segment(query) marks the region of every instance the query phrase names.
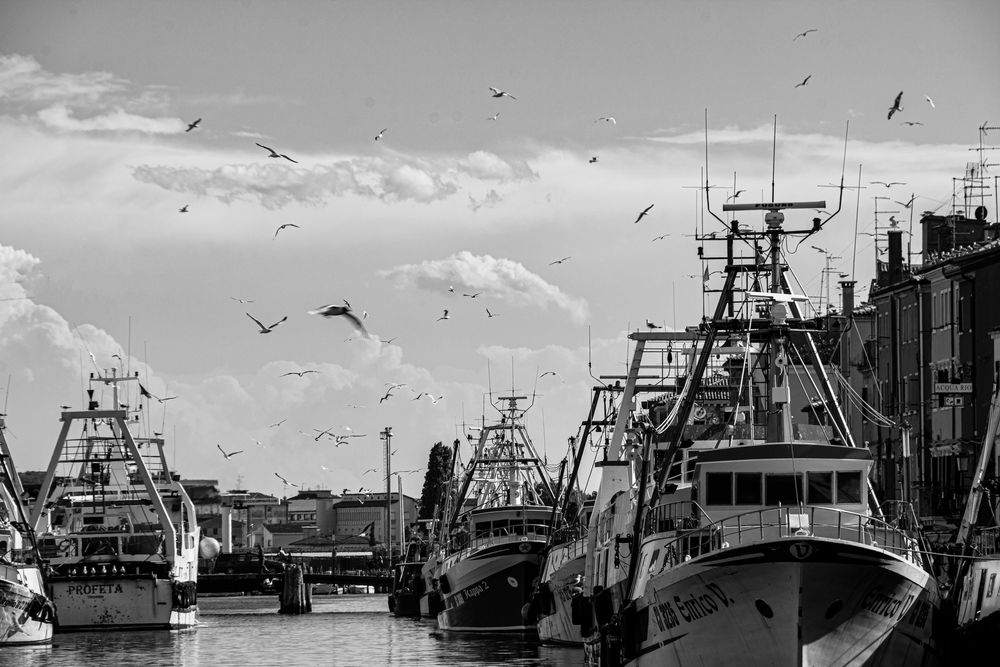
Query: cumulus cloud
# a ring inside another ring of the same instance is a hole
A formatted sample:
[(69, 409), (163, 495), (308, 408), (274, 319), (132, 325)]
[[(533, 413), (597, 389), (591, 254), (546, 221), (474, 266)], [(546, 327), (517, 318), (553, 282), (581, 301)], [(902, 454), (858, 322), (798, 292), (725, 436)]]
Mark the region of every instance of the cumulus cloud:
[(475, 255), (467, 251), (463, 251), (443, 260), (431, 260), (416, 264), (402, 265), (379, 273), (401, 287), (418, 287), (438, 292), (447, 285), (460, 285), (470, 290), (483, 292), (490, 297), (514, 304), (529, 305), (542, 308), (552, 305), (567, 311), (576, 322), (584, 322), (588, 315), (588, 305), (584, 299), (571, 297), (515, 261), (503, 258), (495, 258), (489, 255)]
[(0, 56), (0, 97), (13, 102), (46, 103), (61, 101), (93, 102), (107, 94), (124, 90), (127, 85), (126, 81), (106, 72), (86, 72), (79, 74), (58, 74), (46, 71), (33, 57), (14, 54)]
[(82, 119), (75, 118), (71, 110), (64, 105), (58, 104), (46, 108), (38, 112), (38, 117), (46, 125), (57, 130), (86, 132), (95, 131), (134, 131), (155, 134), (168, 134), (182, 132), (186, 125), (177, 118), (152, 118), (131, 113), (119, 108), (109, 113)]
[(352, 195), (392, 202), (405, 201), (428, 203), (444, 199), (458, 192), (469, 178), (479, 181), (505, 182), (536, 177), (526, 163), (505, 160), (493, 154), (480, 151), (462, 160), (445, 158), (431, 160), (399, 155), (386, 157), (345, 159), (310, 167), (268, 164), (229, 164), (214, 168), (141, 165), (132, 169), (132, 176), (138, 181), (156, 185), (166, 190), (201, 196), (212, 196), (227, 204), (238, 200), (255, 202), (269, 209), (278, 209), (295, 202), (318, 206), (333, 198)]

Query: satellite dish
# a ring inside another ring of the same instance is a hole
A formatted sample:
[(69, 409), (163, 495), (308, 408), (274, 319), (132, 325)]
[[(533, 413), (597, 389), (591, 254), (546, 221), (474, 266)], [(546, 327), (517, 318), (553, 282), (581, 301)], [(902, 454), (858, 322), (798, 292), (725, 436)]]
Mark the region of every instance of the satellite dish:
[(981, 222), (986, 220), (988, 212), (987, 208), (981, 205), (976, 208), (974, 214), (976, 220)]

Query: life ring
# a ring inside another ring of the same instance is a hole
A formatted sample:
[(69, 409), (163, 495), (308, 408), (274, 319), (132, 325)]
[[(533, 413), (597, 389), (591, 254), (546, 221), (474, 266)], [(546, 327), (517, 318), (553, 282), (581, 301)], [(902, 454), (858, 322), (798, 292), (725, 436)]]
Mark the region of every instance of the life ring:
[(66, 538), (59, 542), (57, 546), (59, 551), (62, 553), (69, 553), (74, 545), (74, 541), (70, 538)]
[(693, 411), (693, 415), (696, 420), (702, 420), (706, 417), (707, 411), (703, 406), (699, 405), (695, 405)]

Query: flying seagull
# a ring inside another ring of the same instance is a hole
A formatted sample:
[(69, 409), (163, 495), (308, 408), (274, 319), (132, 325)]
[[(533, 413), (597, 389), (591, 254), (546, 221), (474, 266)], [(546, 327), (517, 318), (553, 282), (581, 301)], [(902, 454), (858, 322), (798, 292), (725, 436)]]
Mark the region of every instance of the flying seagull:
[(264, 325), (258, 320), (248, 313), (245, 314), (251, 319), (259, 326), (260, 330), (258, 333), (262, 334), (266, 334), (271, 332), (276, 326), (286, 320), (287, 320), (287, 316), (285, 316), (281, 319), (274, 323), (269, 326)]
[(238, 302), (242, 304), (253, 303), (255, 302), (252, 300), (234, 297), (229, 297), (233, 300)]
[(496, 112), (493, 116), (490, 117), (486, 120), (497, 121), (500, 115), (500, 112)]
[(798, 38), (807, 36), (809, 33), (818, 31), (818, 29), (808, 29), (803, 32), (796, 35), (793, 39), (793, 41), (797, 40)]
[(925, 125), (921, 122), (917, 121), (905, 121), (900, 124), (903, 125), (910, 126), (921, 125)]
[(595, 120), (594, 122), (605, 121), (616, 125), (616, 119), (612, 116), (609, 116), (605, 117), (601, 117)]
[(279, 421), (274, 423), (273, 423), (268, 426), (268, 428), (274, 428), (278, 427), (286, 421), (287, 421), (287, 419), (283, 419)]
[(380, 404), (385, 401), (387, 400), (395, 394), (391, 394), (391, 390), (388, 390), (385, 395), (380, 398), (379, 402)]
[(190, 205), (186, 204), (181, 208), (179, 210), (180, 213), (185, 213), (189, 212), (189, 206)]
[(493, 97), (498, 98), (504, 97), (508, 97), (513, 100), (516, 100), (517, 98), (510, 94), (504, 91), (498, 89), (494, 87), (490, 86), (489, 89), (491, 92)]
[(298, 488), (296, 484), (290, 482), (276, 472), (273, 474), (286, 485), (291, 486), (295, 488)]
[(550, 375), (558, 377), (559, 375), (557, 372), (553, 371), (546, 371), (548, 372), (544, 372), (537, 377), (541, 378)]
[(222, 449), (221, 445), (217, 444), (217, 447), (219, 450), (227, 460), (230, 460), (232, 456), (243, 452), (243, 450), (239, 450), (227, 453), (226, 451)]
[(481, 292), (472, 293), (472, 294), (463, 293), (463, 296), (465, 296), (473, 299), (479, 296), (483, 292), (479, 291)]
[(202, 118), (197, 118), (197, 119), (190, 123), (189, 123), (185, 132), (189, 132), (197, 128), (200, 123), (202, 120)]
[(272, 239), (274, 241), (277, 237), (279, 232), (285, 228), (292, 227), (296, 228), (300, 228), (300, 226), (294, 223), (284, 223), (279, 226), (276, 230)]
[(553, 265), (560, 264), (572, 258), (570, 257), (572, 256), (567, 256), (549, 263), (549, 265)]
[(321, 306), (308, 312), (308, 314), (319, 315), (327, 318), (338, 316), (343, 316), (354, 326), (357, 331), (368, 339), (369, 335), (361, 320), (353, 312), (348, 302), (344, 300), (345, 305), (343, 306), (333, 304)]
[(647, 207), (641, 212), (640, 213), (634, 222), (634, 223), (638, 223), (643, 217), (647, 215), (649, 211), (653, 208), (654, 204), (652, 204)]
[(652, 239), (652, 243), (658, 240), (666, 239), (665, 238), (671, 235), (669, 234), (665, 234), (656, 237)]
[(448, 309), (444, 309), (443, 314), (441, 317), (439, 317), (437, 321), (443, 320), (450, 319)]
[(270, 153), (267, 157), (274, 158), (284, 158), (289, 161), (297, 164), (298, 162), (285, 154), (277, 153), (274, 149), (261, 144), (255, 142), (256, 145), (266, 150)]
[(904, 91), (900, 91), (894, 100), (893, 105), (889, 108), (887, 117), (890, 121), (895, 112), (902, 111), (901, 103), (901, 99)]
[(487, 306), (486, 311), (489, 319), (497, 316), (500, 314), (493, 313), (490, 311), (488, 307)]
[(875, 181), (871, 181), (870, 184), (879, 184), (889, 188), (894, 185), (906, 185), (906, 182), (889, 182)]
[(379, 141), (387, 130), (389, 128), (384, 128), (375, 136), (374, 141)]
[(591, 156), (593, 157), (589, 158), (588, 163), (592, 164), (598, 162), (598, 157), (596, 156)]
[(811, 74), (805, 77), (802, 82), (798, 83), (793, 87), (795, 88), (807, 85), (807, 84), (811, 77)]
[(281, 377), (292, 375), (295, 375), (302, 378), (305, 374), (314, 373), (319, 373), (319, 371), (310, 369), (311, 370), (286, 372)]
[(925, 96), (925, 100), (929, 103), (932, 108), (936, 108), (934, 102), (930, 96)]
[(916, 195), (912, 195), (908, 202), (901, 202), (897, 200), (893, 200), (897, 203), (901, 205), (905, 208), (909, 209), (912, 205), (916, 197)]
[(736, 200), (743, 192), (747, 191), (745, 189), (741, 189), (736, 191), (733, 195), (727, 197), (727, 201), (731, 199)]

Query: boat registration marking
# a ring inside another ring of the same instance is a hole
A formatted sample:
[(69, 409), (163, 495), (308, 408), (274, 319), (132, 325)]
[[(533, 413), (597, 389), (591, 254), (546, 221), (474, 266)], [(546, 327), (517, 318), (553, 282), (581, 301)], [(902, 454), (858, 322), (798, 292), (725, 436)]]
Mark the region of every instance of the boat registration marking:
[(735, 600), (729, 597), (717, 583), (708, 583), (700, 590), (687, 594), (686, 596), (674, 595), (673, 601), (661, 601), (651, 606), (652, 615), (661, 633), (680, 625), (682, 621), (689, 623), (699, 620), (733, 604)]
[(84, 596), (113, 594), (122, 593), (123, 589), (121, 585), (108, 583), (109, 584), (88, 584), (70, 585), (66, 587), (67, 594), (72, 595), (84, 595)]

